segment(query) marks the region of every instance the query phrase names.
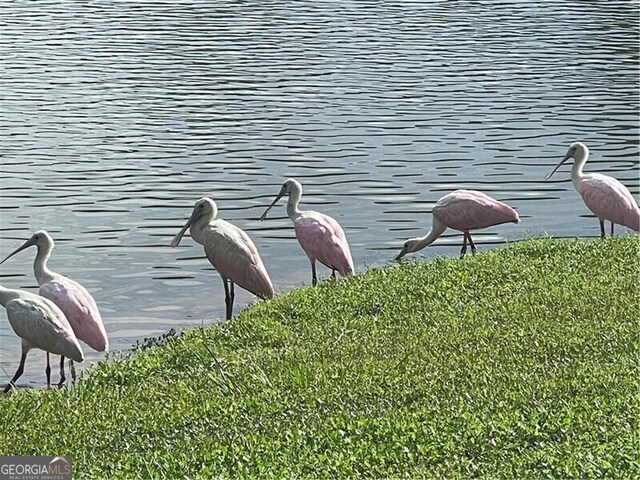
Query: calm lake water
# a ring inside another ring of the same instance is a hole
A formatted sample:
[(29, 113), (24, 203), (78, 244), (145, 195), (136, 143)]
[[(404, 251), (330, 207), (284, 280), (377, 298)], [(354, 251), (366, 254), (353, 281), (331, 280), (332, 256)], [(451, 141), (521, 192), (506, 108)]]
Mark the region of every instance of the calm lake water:
[[(0, 255), (4, 257), (38, 229), (47, 229), (57, 242), (49, 267), (81, 282), (93, 293), (101, 309), (113, 349), (128, 349), (136, 341), (168, 331), (219, 321), (225, 314), (221, 280), (205, 259), (201, 247), (186, 237), (178, 250), (168, 246), (200, 196), (210, 196), (219, 204), (220, 216), (247, 230), (259, 249), (279, 293), (310, 283), (309, 262), (297, 243), (282, 200), (265, 223), (257, 220), (287, 177), (295, 177), (304, 185), (303, 207), (333, 215), (346, 230), (358, 272), (389, 263), (407, 237), (426, 233), (431, 223), (430, 208), (443, 195), (457, 188), (476, 188), (509, 203), (521, 213), (522, 223), (481, 230), (474, 236), (480, 250), (529, 236), (597, 237), (600, 229), (572, 187), (566, 166), (545, 184), (544, 175), (561, 159), (571, 141), (583, 140), (592, 150), (587, 170), (609, 173), (624, 182), (638, 199), (638, 118), (639, 9), (637, 2), (617, 1), (509, 2), (443, 1), (416, 2), (280, 1), (256, 2), (116, 2), (112, 1), (36, 2), (0, 0)], [(31, 248), (0, 267), (1, 285), (36, 290), (31, 265), (36, 251)], [(20, 344), (2, 311), (0, 315), (0, 382), (3, 386), (18, 366)], [(423, 258), (458, 254), (462, 235), (451, 231), (422, 253)], [(44, 352), (32, 351), (21, 385), (43, 386)], [(255, 300), (241, 289), (236, 295), (236, 312)], [(89, 364), (103, 357), (85, 347)]]

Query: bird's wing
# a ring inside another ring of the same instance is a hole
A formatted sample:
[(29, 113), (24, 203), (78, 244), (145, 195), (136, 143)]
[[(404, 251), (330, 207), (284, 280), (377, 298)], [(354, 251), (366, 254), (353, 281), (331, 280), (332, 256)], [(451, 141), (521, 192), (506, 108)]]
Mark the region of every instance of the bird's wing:
[(316, 212), (305, 212), (293, 222), (297, 238), (304, 251), (310, 259), (316, 259), (328, 267), (337, 270), (343, 275), (353, 273), (354, 267), (349, 245), (345, 234), (338, 222), (326, 215)]
[(578, 185), (578, 190), (586, 205), (599, 219), (608, 220), (618, 224), (627, 226), (637, 231), (640, 229), (640, 210), (631, 193), (623, 184), (616, 179), (607, 175), (597, 174), (588, 174)]
[(457, 190), (439, 199), (431, 212), (449, 227), (460, 231), (478, 229), (509, 222), (519, 222), (518, 213), (508, 205), (493, 198), (481, 192), (470, 190)]
[(92, 348), (98, 351), (104, 351), (108, 349), (108, 340), (100, 312), (94, 299), (91, 295), (81, 284), (61, 275), (56, 275), (54, 279), (41, 285), (39, 291), (40, 295), (54, 302), (64, 313), (72, 327), (77, 338), (85, 342)]
[(59, 308), (48, 300), (34, 295), (24, 295), (19, 298), (12, 300), (6, 305), (7, 315), (10, 323), (15, 333), (33, 346), (53, 353), (63, 355), (80, 362), (83, 361), (83, 355), (77, 340), (68, 322)]
[(246, 232), (226, 221), (219, 219), (210, 225), (208, 230), (203, 234), (203, 244), (206, 256), (219, 273), (241, 287), (260, 297), (271, 298), (274, 293), (271, 281), (256, 247)]

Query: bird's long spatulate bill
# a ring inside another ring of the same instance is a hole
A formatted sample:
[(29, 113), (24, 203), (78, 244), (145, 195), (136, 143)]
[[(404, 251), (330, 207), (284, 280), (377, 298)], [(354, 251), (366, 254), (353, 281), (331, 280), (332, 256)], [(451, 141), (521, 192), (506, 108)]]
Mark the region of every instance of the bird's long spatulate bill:
[(403, 247), (400, 252), (395, 258), (396, 261), (400, 261), (406, 254), (407, 253), (407, 249), (404, 247)]
[(285, 194), (281, 191), (267, 208), (261, 216), (259, 221), (263, 221), (266, 218), (269, 211), (280, 199)]
[(26, 241), (23, 245), (19, 247), (13, 252), (0, 262), (1, 265), (3, 263), (11, 257), (30, 246), (34, 245), (32, 239)]
[(174, 248), (178, 246), (182, 238), (186, 231), (189, 227), (192, 222), (193, 218), (190, 218), (186, 223), (182, 229), (175, 235), (171, 241), (170, 246)]
[(545, 176), (545, 180), (549, 180), (553, 174), (557, 171), (559, 167), (563, 165), (568, 159), (568, 158), (570, 158), (565, 156), (556, 166), (552, 171)]

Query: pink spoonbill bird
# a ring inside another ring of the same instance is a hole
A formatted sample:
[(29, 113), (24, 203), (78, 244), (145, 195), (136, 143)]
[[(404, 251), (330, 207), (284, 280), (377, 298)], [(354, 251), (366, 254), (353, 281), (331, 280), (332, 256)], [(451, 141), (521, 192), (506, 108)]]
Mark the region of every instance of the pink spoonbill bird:
[(343, 276), (354, 274), (354, 266), (348, 242), (345, 234), (338, 222), (331, 217), (315, 211), (302, 211), (297, 208), (302, 195), (302, 185), (294, 179), (290, 178), (285, 181), (276, 197), (259, 219), (263, 221), (269, 211), (284, 195), (288, 195), (287, 214), (293, 222), (296, 238), (311, 262), (312, 276), (312, 285), (317, 285), (316, 260), (332, 270), (332, 276), (335, 277), (335, 271), (339, 272)]
[(190, 217), (184, 226), (171, 241), (171, 247), (177, 247), (188, 227), (193, 239), (202, 245), (209, 261), (218, 272), (222, 278), (225, 291), (226, 319), (229, 320), (232, 316), (234, 296), (234, 283), (261, 298), (272, 298), (274, 294), (272, 283), (256, 247), (246, 232), (232, 224), (217, 217), (218, 208), (215, 202), (209, 198), (205, 197), (197, 201)]
[[(34, 272), (39, 288), (39, 294), (50, 300), (61, 310), (71, 326), (76, 337), (84, 342), (96, 351), (103, 352), (108, 350), (108, 339), (99, 310), (94, 299), (85, 287), (71, 279), (49, 269), (47, 263), (54, 248), (54, 241), (47, 231), (41, 230), (36, 232), (22, 245), (0, 262), (0, 264), (19, 252), (31, 246), (37, 246), (37, 251), (33, 266)], [(64, 354), (60, 361), (60, 385), (64, 384), (66, 379), (64, 371)], [(47, 384), (50, 384), (50, 374), (49, 353), (47, 353)], [(75, 382), (76, 375), (72, 356), (70, 366), (72, 378)]]
[(596, 215), (600, 224), (601, 238), (605, 238), (605, 220), (611, 221), (611, 236), (614, 232), (614, 224), (624, 225), (635, 231), (640, 231), (640, 209), (629, 190), (615, 178), (597, 173), (583, 174), (583, 168), (589, 156), (589, 151), (586, 145), (580, 142), (575, 142), (570, 145), (564, 157), (552, 171), (544, 178), (548, 181), (558, 168), (571, 158), (575, 159), (571, 172), (571, 179), (575, 188), (581, 196), (586, 206)]
[(470, 230), (480, 229), (505, 223), (516, 223), (520, 221), (518, 213), (508, 205), (478, 191), (459, 189), (448, 194), (439, 199), (432, 209), (432, 227), (426, 236), (409, 239), (405, 242), (396, 260), (403, 258), (406, 254), (418, 251), (433, 243), (449, 227), (463, 232), (463, 243), (460, 256), (463, 257), (467, 252), (467, 241), (474, 255), (477, 251), (470, 234)]
[(0, 302), (6, 309), (9, 322), (14, 331), (22, 340), (22, 352), (19, 366), (13, 377), (4, 389), (5, 393), (15, 386), (15, 382), (22, 375), (27, 355), (30, 349), (37, 348), (72, 359), (77, 362), (83, 362), (84, 358), (82, 350), (70, 324), (62, 311), (51, 301), (41, 296), (25, 291), (0, 287)]

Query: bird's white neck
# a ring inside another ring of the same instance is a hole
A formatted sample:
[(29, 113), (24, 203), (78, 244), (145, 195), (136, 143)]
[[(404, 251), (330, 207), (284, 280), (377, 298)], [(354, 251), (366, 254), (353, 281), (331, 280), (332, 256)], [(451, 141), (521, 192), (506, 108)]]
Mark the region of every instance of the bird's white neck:
[(434, 242), (439, 236), (443, 234), (447, 227), (444, 223), (440, 221), (437, 217), (433, 216), (432, 227), (430, 230), (425, 236), (416, 238), (412, 250), (414, 252), (422, 249)]
[(585, 145), (585, 147), (578, 150), (576, 152), (574, 155), (574, 162), (571, 173), (571, 179), (573, 184), (577, 188), (579, 183), (583, 180), (584, 177), (583, 168), (588, 159), (589, 155), (589, 152)]
[(215, 220), (215, 215), (212, 211), (208, 213), (203, 215), (193, 221), (189, 228), (192, 239), (203, 246), (205, 240), (204, 235), (204, 230), (209, 224)]
[(302, 189), (296, 185), (292, 190), (288, 197), (287, 208), (287, 214), (292, 220), (296, 220), (302, 213), (298, 208), (299, 203), (302, 195)]
[(54, 278), (54, 274), (47, 266), (47, 262), (51, 255), (53, 249), (53, 245), (48, 244), (44, 245), (38, 245), (37, 252), (33, 267), (35, 276), (39, 285), (48, 282)]

